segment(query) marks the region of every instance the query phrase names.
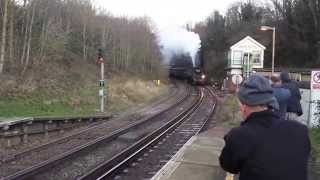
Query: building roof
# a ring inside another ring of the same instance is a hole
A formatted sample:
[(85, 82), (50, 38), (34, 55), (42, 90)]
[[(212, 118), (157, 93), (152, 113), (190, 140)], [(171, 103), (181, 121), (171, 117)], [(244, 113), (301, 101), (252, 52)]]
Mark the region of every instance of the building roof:
[(260, 43), (251, 37), (249, 36), (247, 36), (241, 40), (232, 46), (231, 45), (231, 49), (233, 49), (240, 45), (241, 45), (249, 41), (250, 42), (256, 46), (264, 50), (267, 48)]

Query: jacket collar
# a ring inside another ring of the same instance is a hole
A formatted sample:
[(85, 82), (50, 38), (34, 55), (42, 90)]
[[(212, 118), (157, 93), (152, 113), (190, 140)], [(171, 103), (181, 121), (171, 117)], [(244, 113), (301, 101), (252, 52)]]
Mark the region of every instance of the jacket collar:
[(282, 85), (278, 84), (272, 84), (271, 87), (274, 88), (282, 88)]
[(278, 114), (271, 110), (265, 110), (267, 111), (256, 112), (249, 115), (241, 124), (241, 126), (255, 124), (265, 127), (271, 127), (274, 123), (278, 122), (280, 118)]

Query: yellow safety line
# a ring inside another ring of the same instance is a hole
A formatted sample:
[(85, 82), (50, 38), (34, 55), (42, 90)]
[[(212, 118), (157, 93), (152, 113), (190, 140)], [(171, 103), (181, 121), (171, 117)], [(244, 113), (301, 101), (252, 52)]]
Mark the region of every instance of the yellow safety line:
[(226, 176), (225, 180), (234, 180), (234, 175), (229, 173), (227, 173)]

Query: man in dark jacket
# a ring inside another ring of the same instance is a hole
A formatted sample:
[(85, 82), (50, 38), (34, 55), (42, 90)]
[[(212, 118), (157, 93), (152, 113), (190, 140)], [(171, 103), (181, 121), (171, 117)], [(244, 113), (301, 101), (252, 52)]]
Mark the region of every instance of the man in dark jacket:
[(290, 80), (290, 78), (288, 72), (282, 72), (280, 75), (280, 76), (282, 83), (282, 87), (287, 89), (290, 90), (291, 96), (288, 103), (287, 110), (287, 119), (292, 120), (297, 120), (297, 117), (302, 115), (303, 114), (301, 104), (300, 105), (301, 96), (298, 84), (294, 81)]
[(287, 106), (289, 102), (289, 100), (291, 96), (291, 94), (289, 90), (282, 87), (281, 83), (280, 78), (276, 76), (272, 76), (271, 79), (272, 84), (271, 85), (273, 89), (273, 93), (279, 104), (279, 111), (278, 111), (282, 120), (286, 119)]
[(244, 119), (240, 127), (232, 129), (225, 137), (225, 145), (220, 156), (220, 163), (222, 168), (227, 171), (234, 174), (240, 173), (240, 180), (307, 180), (307, 164), (310, 151), (310, 144), (307, 127), (295, 121), (285, 121), (281, 120), (278, 114), (273, 111), (279, 107), (273, 93), (273, 91), (267, 79), (261, 76), (253, 75), (239, 88), (238, 96), (240, 103), (240, 110)]

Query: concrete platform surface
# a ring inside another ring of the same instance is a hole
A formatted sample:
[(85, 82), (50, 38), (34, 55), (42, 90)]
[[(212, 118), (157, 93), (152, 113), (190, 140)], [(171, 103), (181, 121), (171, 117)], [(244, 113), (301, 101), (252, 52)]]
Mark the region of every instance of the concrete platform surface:
[(224, 144), (223, 136), (229, 130), (221, 128), (213, 128), (206, 132), (197, 136), (192, 137), (178, 152), (151, 180), (224, 180), (228, 179), (233, 180), (232, 176), (229, 175), (220, 168), (219, 163), (219, 156)]

